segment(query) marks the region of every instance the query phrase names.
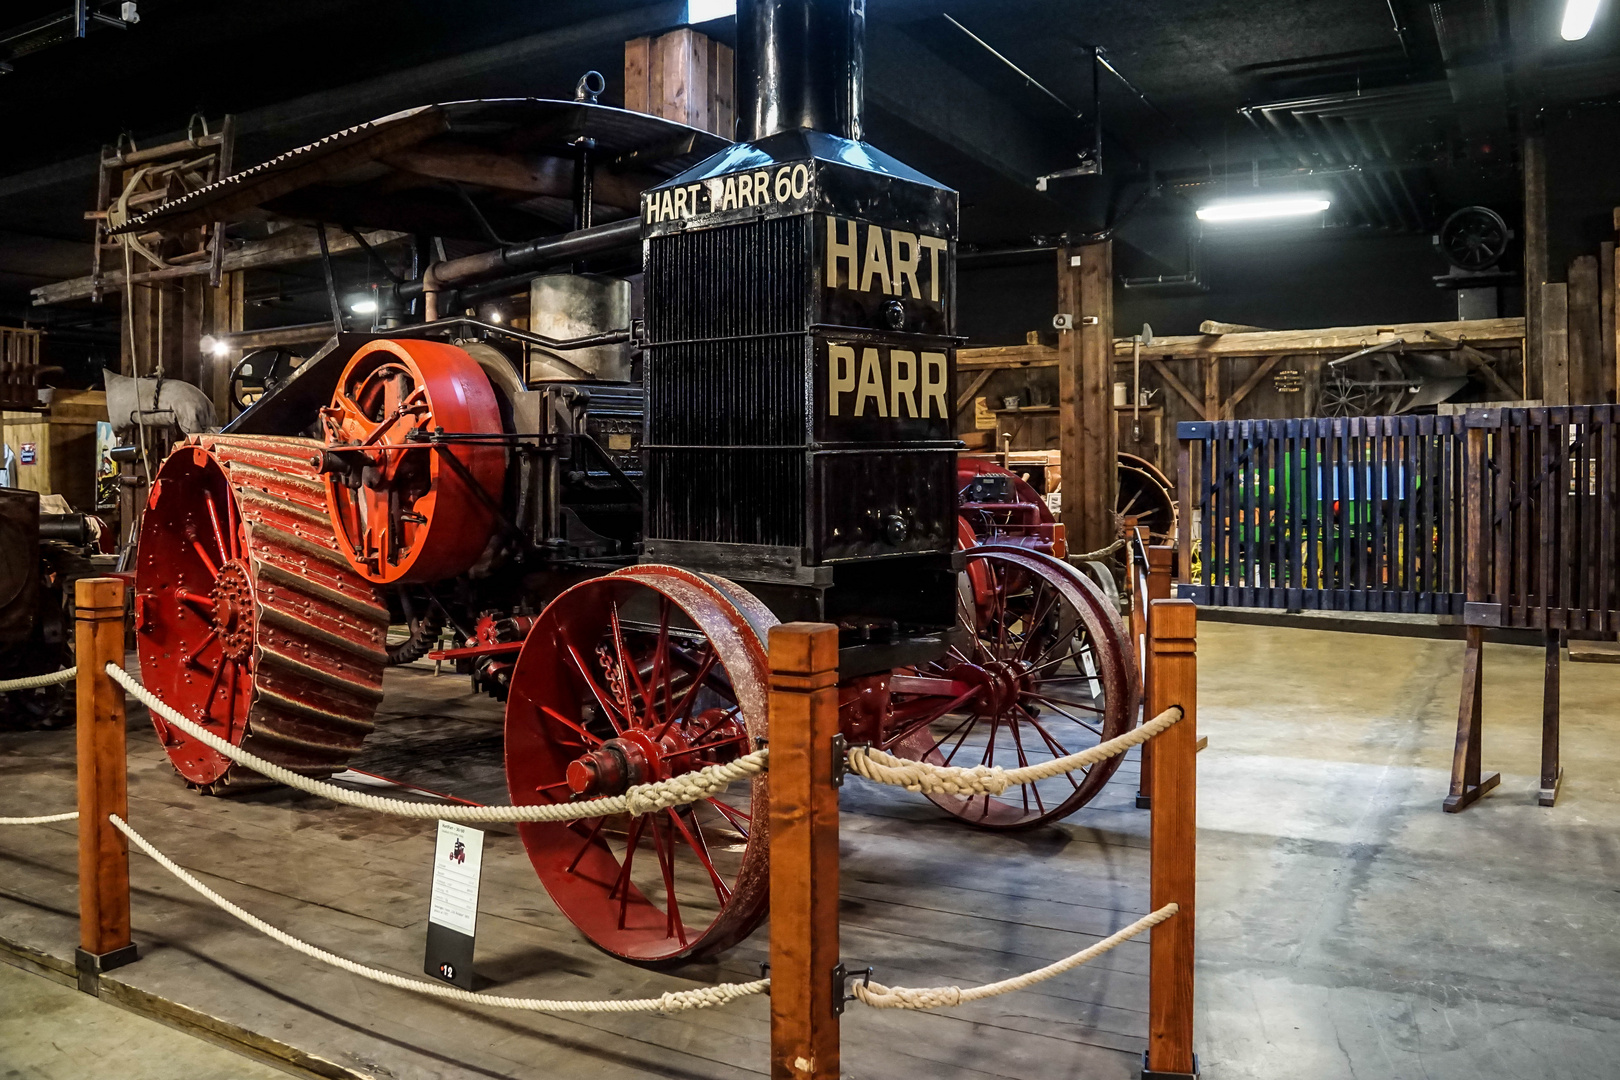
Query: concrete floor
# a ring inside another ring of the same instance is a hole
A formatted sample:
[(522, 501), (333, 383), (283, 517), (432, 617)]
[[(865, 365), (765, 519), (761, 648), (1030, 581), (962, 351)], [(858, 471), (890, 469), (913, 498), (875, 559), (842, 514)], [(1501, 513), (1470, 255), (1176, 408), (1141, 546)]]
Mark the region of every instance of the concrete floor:
[[(1200, 730), (1211, 742), (1200, 756), (1200, 866), (1197, 1043), (1207, 1080), (1310, 1077), (1314, 1080), (1495, 1080), (1620, 1077), (1620, 709), (1620, 666), (1567, 665), (1564, 670), (1564, 790), (1557, 808), (1536, 807), (1542, 653), (1530, 648), (1487, 647), (1484, 767), (1504, 774), (1500, 788), (1461, 815), (1444, 815), (1461, 658), (1461, 643), (1205, 622), (1200, 628)], [(261, 1077), (281, 1074), (0, 963), (0, 1080), (12, 1077)], [(1122, 815), (1098, 805), (1060, 828), (1071, 835)], [(1017, 1059), (1034, 1050), (1013, 1040), (974, 1065), (987, 1069), (999, 1053)]]
[(1557, 808), (1537, 807), (1542, 653), (1529, 647), (1486, 647), (1484, 764), (1504, 777), (1498, 790), (1460, 815), (1442, 814), (1454, 737), (1462, 646), (1458, 643), (1204, 623), (1200, 628), (1200, 729), (1211, 741), (1200, 759), (1200, 850), (1198, 1040), (1208, 1080), (1284, 1077), (1497, 1080), (1620, 1076), (1620, 716), (1620, 667), (1565, 664), (1563, 746), (1566, 779)]
[(0, 1080), (80, 1080), (93, 1076), (121, 1080), (285, 1080), (288, 1074), (15, 967), (0, 963)]

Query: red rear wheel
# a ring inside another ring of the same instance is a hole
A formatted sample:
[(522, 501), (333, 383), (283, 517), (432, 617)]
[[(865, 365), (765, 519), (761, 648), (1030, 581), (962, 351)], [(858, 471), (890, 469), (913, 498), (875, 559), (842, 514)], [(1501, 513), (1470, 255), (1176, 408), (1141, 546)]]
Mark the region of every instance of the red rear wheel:
[[(514, 669), (506, 715), (506, 755), (509, 792), (514, 804), (532, 804), (603, 795), (750, 754), (766, 735), (768, 680), (765, 635), (775, 620), (752, 596), (726, 580), (665, 566), (636, 566), (575, 586), (551, 603), (531, 630)], [(764, 916), (768, 899), (768, 808), (764, 776), (701, 802), (652, 814), (561, 824), (523, 824), (518, 829), (540, 879), (559, 908), (597, 946), (631, 963), (658, 964), (713, 954), (747, 937)]]
[[(888, 748), (901, 757), (939, 764), (1017, 768), (1067, 756), (1128, 731), (1135, 723), (1139, 691), (1125, 628), (1096, 587), (1064, 562), (1025, 548), (986, 546), (969, 549), (959, 597), (960, 624), (971, 628), (970, 641), (917, 673), (980, 686), (979, 693), (963, 705), (943, 711), (949, 703), (895, 695), (893, 708), (904, 720)], [(1094, 798), (1121, 764), (1116, 757), (1079, 771), (1011, 789), (999, 796), (929, 796), (937, 805), (966, 822), (991, 829), (1024, 829), (1062, 819)]]
[[(137, 641), (144, 684), (184, 715), (231, 742), (287, 767), (321, 776), (340, 769), (361, 746), (380, 696), (388, 615), (372, 586), (355, 575), (336, 545), (318, 472), (323, 447), (308, 439), (240, 436), (199, 436), (165, 460), (156, 477), (142, 524), (136, 571)], [(154, 717), (154, 724), (174, 766), (189, 782), (212, 791), (265, 781)]]

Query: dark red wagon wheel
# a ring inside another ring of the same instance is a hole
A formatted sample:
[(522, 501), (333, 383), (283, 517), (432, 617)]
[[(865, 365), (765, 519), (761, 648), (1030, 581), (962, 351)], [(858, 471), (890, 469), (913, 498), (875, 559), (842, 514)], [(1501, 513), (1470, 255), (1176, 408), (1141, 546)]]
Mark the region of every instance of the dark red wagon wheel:
[[(666, 566), (643, 565), (576, 585), (553, 600), (531, 630), (514, 668), (506, 715), (506, 778), (513, 803), (531, 804), (622, 793), (626, 788), (735, 759), (756, 749), (766, 734), (768, 684), (766, 633), (776, 620), (757, 600), (730, 581)], [(768, 807), (764, 776), (698, 803), (649, 814), (558, 824), (523, 824), (518, 829), (534, 867), (555, 904), (593, 943), (624, 960), (651, 965), (711, 955), (744, 939), (765, 916), (768, 899)]]
[[(1018, 546), (983, 546), (969, 549), (959, 597), (960, 623), (972, 630), (968, 643), (916, 674), (979, 687), (968, 701), (929, 699), (896, 694), (893, 707), (904, 723), (895, 730), (890, 749), (899, 756), (939, 764), (1017, 768), (1073, 754), (1128, 731), (1135, 723), (1139, 694), (1137, 673), (1124, 626), (1097, 587), (1065, 562)], [(966, 822), (990, 829), (1025, 829), (1061, 819), (1093, 799), (1121, 764), (1119, 756), (1080, 771), (1012, 789), (999, 796), (929, 796), (937, 805)]]

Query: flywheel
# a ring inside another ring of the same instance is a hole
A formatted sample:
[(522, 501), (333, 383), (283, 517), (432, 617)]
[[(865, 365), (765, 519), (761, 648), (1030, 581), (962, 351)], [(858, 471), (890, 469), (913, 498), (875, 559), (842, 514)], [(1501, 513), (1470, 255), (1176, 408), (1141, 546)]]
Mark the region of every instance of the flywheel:
[(463, 573), (483, 555), (501, 515), (506, 465), (505, 433), (499, 400), (483, 367), (462, 348), (439, 342), (403, 339), (370, 341), (356, 352), (341, 375), (330, 406), (321, 410), (332, 467), (325, 476), (326, 490), (340, 548), (360, 575), (377, 584), (440, 581)]
[[(389, 613), (371, 584), (353, 572), (335, 537), (319, 472), (324, 447), (314, 440), (280, 437), (195, 435), (159, 467), (143, 519), (136, 569), (137, 642), (144, 685), (204, 728), (273, 762), (314, 776), (341, 770), (362, 745), (380, 698)], [(261, 784), (266, 781), (153, 717), (154, 725), (174, 767), (191, 783), (213, 794)]]

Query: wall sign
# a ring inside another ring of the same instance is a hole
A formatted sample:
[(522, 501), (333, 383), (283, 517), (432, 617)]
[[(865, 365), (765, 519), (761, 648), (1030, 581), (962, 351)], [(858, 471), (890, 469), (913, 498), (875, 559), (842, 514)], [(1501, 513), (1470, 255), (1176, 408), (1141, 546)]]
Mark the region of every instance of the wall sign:
[(469, 990), (473, 989), (473, 960), (484, 832), (459, 824), (439, 821), (435, 853), (424, 973)]
[(37, 461), (37, 444), (33, 442), (23, 442), (20, 447), (20, 464), (27, 465), (34, 465)]

